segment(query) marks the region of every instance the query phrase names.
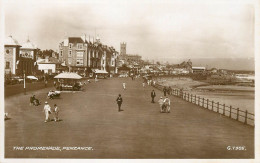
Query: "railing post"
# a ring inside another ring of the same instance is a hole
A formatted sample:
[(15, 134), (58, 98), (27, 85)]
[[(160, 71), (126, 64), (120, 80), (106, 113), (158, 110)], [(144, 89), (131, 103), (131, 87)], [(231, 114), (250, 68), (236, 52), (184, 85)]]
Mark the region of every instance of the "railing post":
[(200, 107), (200, 95), (198, 98), (198, 104)]
[(209, 98), (208, 100), (207, 98), (207, 110), (208, 108)]
[(223, 104), (223, 115), (225, 115), (225, 104)]
[(202, 105), (204, 109), (204, 96), (203, 98)]
[(214, 112), (214, 101), (212, 101), (212, 109)]
[(197, 104), (196, 98), (196, 94), (195, 97), (195, 104)]
[(186, 101), (186, 93), (185, 91), (184, 98)]
[(219, 114), (219, 102), (217, 102), (217, 111)]
[(229, 118), (231, 118), (231, 116), (232, 106), (230, 104), (230, 111), (229, 109), (230, 115), (229, 113)]
[(188, 92), (188, 103), (190, 99), (190, 94)]
[(191, 93), (191, 103), (193, 103), (193, 98), (192, 100), (193, 95)]
[(238, 122), (239, 118), (239, 108), (237, 108), (237, 117), (236, 119)]
[(245, 122), (243, 123), (247, 124), (247, 120), (248, 112), (246, 109), (245, 116)]

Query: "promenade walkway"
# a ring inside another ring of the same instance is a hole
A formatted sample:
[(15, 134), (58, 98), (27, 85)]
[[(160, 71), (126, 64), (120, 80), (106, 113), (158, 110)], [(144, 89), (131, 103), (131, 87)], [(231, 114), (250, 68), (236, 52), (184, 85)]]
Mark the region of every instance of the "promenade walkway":
[[(61, 99), (48, 100), (52, 108), (55, 103), (61, 108), (60, 116), (62, 121), (44, 123), (43, 104), (37, 107), (29, 106), (29, 100), (30, 92), (26, 95), (17, 95), (6, 98), (5, 103), (5, 111), (9, 113), (12, 119), (5, 121), (5, 156), (8, 158), (172, 158), (174, 159), (181, 158), (254, 158), (254, 128), (210, 111), (172, 96), (170, 97), (172, 106), (171, 113), (160, 113), (158, 103), (155, 104), (151, 103), (150, 91), (155, 88), (150, 86), (142, 87), (142, 79), (132, 81), (130, 78), (113, 78), (111, 79), (101, 80), (97, 83), (86, 84), (84, 92), (70, 93), (62, 93)], [(44, 150), (14, 150), (14, 146), (31, 147), (51, 146), (68, 147), (92, 147), (92, 150), (64, 150), (58, 151)], [(123, 98), (122, 112), (118, 112), (115, 99), (120, 92)], [(48, 88), (34, 92), (43, 103), (46, 99), (46, 95)], [(228, 146), (243, 146), (247, 150), (227, 150)], [(157, 95), (156, 102), (162, 96), (162, 92), (155, 89)], [(122, 89), (122, 82), (126, 82), (127, 91)]]

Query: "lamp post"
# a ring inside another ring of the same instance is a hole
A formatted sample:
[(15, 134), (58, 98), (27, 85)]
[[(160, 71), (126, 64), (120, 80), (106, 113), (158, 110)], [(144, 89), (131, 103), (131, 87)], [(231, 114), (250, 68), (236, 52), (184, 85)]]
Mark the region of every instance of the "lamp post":
[(25, 81), (26, 77), (25, 72), (24, 70), (24, 95), (26, 95), (26, 86)]

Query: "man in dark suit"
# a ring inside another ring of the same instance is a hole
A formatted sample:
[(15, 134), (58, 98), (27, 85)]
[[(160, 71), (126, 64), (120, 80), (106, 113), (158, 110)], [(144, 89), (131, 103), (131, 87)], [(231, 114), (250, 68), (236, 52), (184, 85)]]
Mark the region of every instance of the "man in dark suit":
[(119, 112), (124, 110), (121, 110), (121, 105), (123, 101), (122, 96), (121, 98), (121, 94), (120, 93), (116, 100), (118, 105), (118, 112)]
[(154, 100), (154, 99), (156, 95), (155, 91), (153, 89), (151, 93), (152, 101), (150, 102), (155, 103)]

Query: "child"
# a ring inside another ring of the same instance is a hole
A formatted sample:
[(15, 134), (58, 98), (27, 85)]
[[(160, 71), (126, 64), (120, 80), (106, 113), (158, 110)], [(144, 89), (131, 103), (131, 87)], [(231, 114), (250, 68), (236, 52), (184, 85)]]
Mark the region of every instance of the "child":
[(54, 118), (55, 122), (59, 121), (58, 114), (59, 113), (59, 109), (55, 103), (54, 105)]
[(125, 91), (126, 87), (126, 83), (123, 83), (123, 88)]

